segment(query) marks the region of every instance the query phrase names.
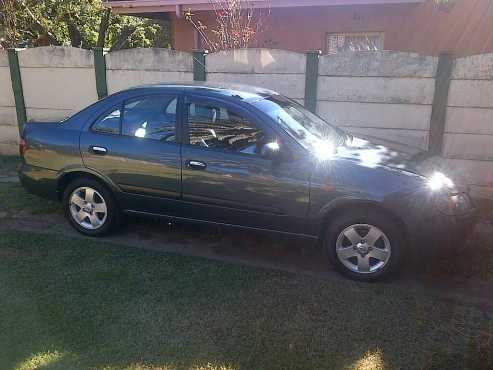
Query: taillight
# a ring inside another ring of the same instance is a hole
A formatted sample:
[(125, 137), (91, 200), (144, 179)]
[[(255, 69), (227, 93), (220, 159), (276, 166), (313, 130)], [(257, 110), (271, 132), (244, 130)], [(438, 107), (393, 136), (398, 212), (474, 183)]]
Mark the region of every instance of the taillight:
[(21, 138), (19, 144), (19, 150), (20, 156), (23, 156), (27, 150), (28, 149), (28, 145), (26, 140), (23, 138)]

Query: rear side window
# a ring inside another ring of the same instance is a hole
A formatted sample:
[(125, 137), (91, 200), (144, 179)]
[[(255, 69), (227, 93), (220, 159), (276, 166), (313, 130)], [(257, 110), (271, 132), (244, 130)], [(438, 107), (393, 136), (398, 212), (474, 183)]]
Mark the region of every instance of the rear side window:
[(173, 142), (175, 141), (176, 112), (177, 100), (176, 96), (149, 96), (130, 101), (125, 103), (124, 108), (122, 124), (122, 134), (128, 136)]
[(120, 123), (121, 113), (120, 109), (116, 109), (108, 114), (104, 115), (95, 122), (92, 127), (92, 131), (103, 133), (114, 134), (118, 135), (120, 132)]

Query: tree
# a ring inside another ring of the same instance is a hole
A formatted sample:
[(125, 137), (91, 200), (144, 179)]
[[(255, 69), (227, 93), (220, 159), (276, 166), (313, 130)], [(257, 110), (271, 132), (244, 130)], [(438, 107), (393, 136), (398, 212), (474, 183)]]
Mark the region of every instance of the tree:
[(213, 24), (209, 26), (205, 25), (189, 8), (185, 13), (185, 18), (198, 32), (204, 41), (207, 48), (211, 51), (244, 48), (255, 46), (258, 40), (258, 36), (263, 30), (265, 16), (270, 13), (270, 9), (264, 10), (254, 6), (254, 3), (249, 0), (210, 0), (211, 5), (215, 20)]
[(2, 43), (4, 47), (13, 47), (49, 45), (70, 45), (76, 47), (91, 48), (95, 46), (118, 48), (155, 46), (160, 47), (170, 47), (169, 37), (164, 37), (161, 35), (167, 33), (167, 27), (164, 22), (154, 21), (134, 17), (113, 15), (109, 9), (104, 8), (101, 0), (0, 0), (0, 10), (1, 32), (4, 39)]

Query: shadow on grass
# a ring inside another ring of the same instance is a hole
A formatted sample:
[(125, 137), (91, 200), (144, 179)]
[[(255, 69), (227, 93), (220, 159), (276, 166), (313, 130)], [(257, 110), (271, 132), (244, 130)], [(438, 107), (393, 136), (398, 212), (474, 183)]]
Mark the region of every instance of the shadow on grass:
[(5, 176), (15, 176), (16, 174), (17, 168), (20, 162), (20, 160), (19, 156), (8, 156), (0, 155), (0, 177)]
[(20, 184), (12, 183), (0, 183), (0, 210), (12, 214), (20, 212), (26, 212), (32, 215), (43, 215), (53, 213), (57, 211), (61, 211), (61, 206), (59, 202), (44, 199), (38, 196), (28, 193)]
[(344, 280), (324, 281), (291, 274), (212, 262), (197, 258), (119, 247), (94, 240), (68, 239), (62, 237), (30, 234), (2, 233), (0, 240), (0, 368), (84, 369), (88, 368), (171, 369), (225, 369), (428, 368), (464, 368), (471, 364), (470, 343), (484, 328), (483, 313), (473, 307), (457, 306), (438, 301), (418, 290), (405, 290), (387, 285), (356, 283)]

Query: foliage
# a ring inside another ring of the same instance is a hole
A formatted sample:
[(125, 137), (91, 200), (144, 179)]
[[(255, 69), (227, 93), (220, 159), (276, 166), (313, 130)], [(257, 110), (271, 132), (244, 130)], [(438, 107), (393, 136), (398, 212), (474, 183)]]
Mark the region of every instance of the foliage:
[(166, 32), (167, 28), (163, 23), (127, 16), (111, 15), (109, 10), (104, 8), (101, 0), (1, 0), (1, 25), (4, 39), (2, 43), (4, 47), (27, 47), (47, 45), (70, 45), (76, 47), (90, 48), (96, 46), (110, 47), (117, 44), (118, 48), (133, 47), (169, 47), (169, 39), (161, 36)]
[[(212, 51), (243, 48), (255, 46), (259, 34), (263, 31), (264, 19), (265, 15), (262, 9), (254, 6), (254, 3), (249, 0), (210, 0), (215, 20), (210, 27), (206, 26), (189, 8), (185, 13), (185, 19), (197, 30), (204, 41), (207, 48)], [(269, 8), (265, 13), (270, 14)]]

